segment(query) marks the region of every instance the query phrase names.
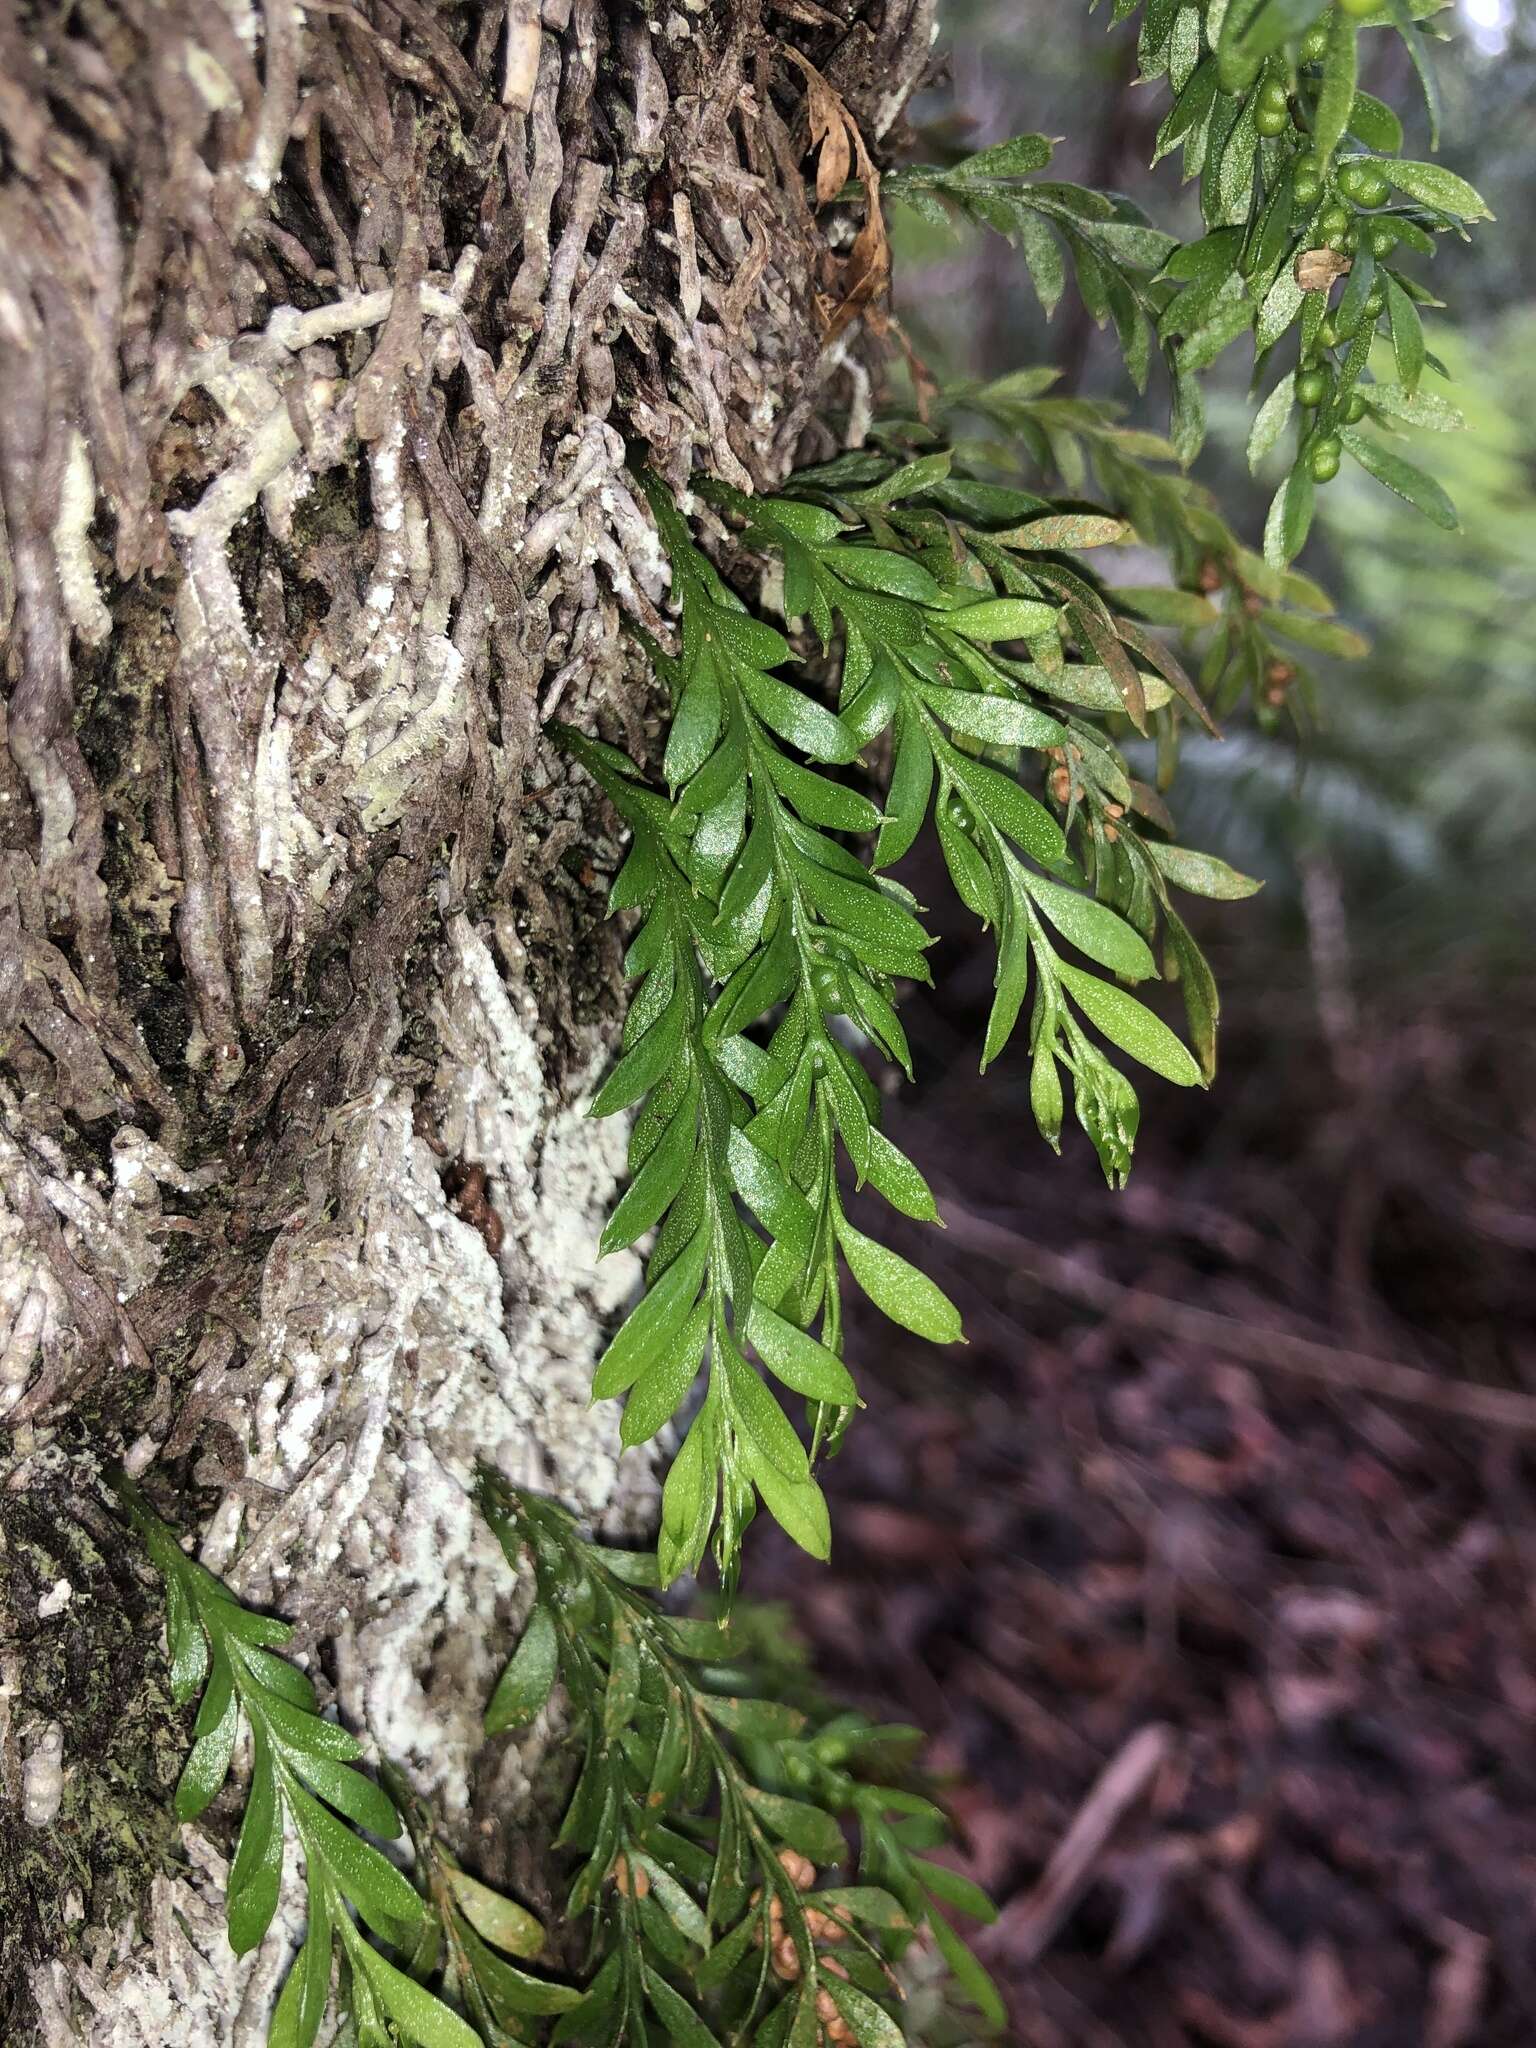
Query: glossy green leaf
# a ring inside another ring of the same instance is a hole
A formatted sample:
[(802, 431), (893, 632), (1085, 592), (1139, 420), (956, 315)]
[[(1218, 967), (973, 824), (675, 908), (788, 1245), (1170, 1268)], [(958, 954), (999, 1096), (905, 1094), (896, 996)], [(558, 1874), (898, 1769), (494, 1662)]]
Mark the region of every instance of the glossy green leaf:
[(1346, 451), (1375, 478), (1422, 512), (1437, 525), (1452, 531), (1457, 530), (1459, 522), (1454, 506), (1441, 486), (1430, 476), (1369, 436), (1345, 427), (1339, 437)]
[(926, 1181), (912, 1162), (892, 1144), (879, 1129), (871, 1129), (866, 1171), (868, 1182), (899, 1212), (918, 1221), (937, 1222), (939, 1218), (933, 1195)]
[(1379, 166), (1394, 187), (1415, 200), (1466, 221), (1495, 218), (1484, 200), (1472, 185), (1440, 164), (1390, 159), (1384, 159)]
[(828, 1975), (825, 1982), (840, 2014), (852, 2031), (860, 2048), (904, 2048), (904, 2038), (900, 2027), (868, 1994), (835, 1976)]
[(1295, 389), (1293, 377), (1286, 375), (1279, 382), (1256, 414), (1248, 437), (1247, 456), (1250, 470), (1256, 473), (1290, 424), (1295, 408)]
[(677, 1411), (696, 1379), (710, 1333), (711, 1316), (708, 1302), (700, 1302), (654, 1364), (648, 1367), (629, 1392), (621, 1422), (621, 1440), (627, 1448), (649, 1441)]
[(806, 1725), (804, 1714), (780, 1702), (771, 1700), (729, 1697), (702, 1692), (699, 1697), (699, 1706), (710, 1719), (733, 1734), (760, 1740), (777, 1742), (791, 1739), (801, 1734)]
[(1272, 567), (1282, 568), (1302, 550), (1311, 525), (1315, 503), (1315, 485), (1310, 471), (1303, 462), (1298, 462), (1275, 494), (1267, 517), (1264, 535), (1264, 561)]
[(535, 1606), (515, 1652), (499, 1677), (484, 1715), (487, 1735), (526, 1725), (542, 1710), (552, 1692), (559, 1665), (558, 1639), (552, 1618), (542, 1606)]
[(282, 1823), (272, 1750), (264, 1735), (257, 1729), (253, 1736), (253, 1768), (238, 1842), (227, 1885), (227, 1917), (230, 1945), (239, 1956), (260, 1945), (275, 1911), (280, 1889), (284, 1850)]
[(311, 1877), (308, 1895), (308, 1923), (304, 1942), (283, 1984), (267, 2034), (267, 2048), (310, 2048), (317, 2036), (329, 1996), (331, 1977), (332, 1924), (323, 1883)]
[(738, 671), (742, 687), (753, 709), (771, 730), (794, 745), (811, 759), (831, 764), (847, 763), (857, 756), (860, 743), (855, 733), (834, 713), (785, 682), (753, 669)]
[(393, 1803), (381, 1787), (353, 1766), (327, 1757), (305, 1755), (296, 1760), (295, 1769), (312, 1790), (353, 1823), (386, 1840), (396, 1839), (401, 1834), (401, 1821)]
[(683, 1996), (656, 1971), (645, 1967), (643, 1974), (646, 1997), (664, 2027), (668, 2040), (684, 2048), (721, 2048), (716, 2037)]
[(606, 1350), (594, 1376), (593, 1400), (610, 1398), (627, 1390), (676, 1338), (692, 1308), (705, 1269), (709, 1248), (706, 1236), (700, 1232), (651, 1287), (626, 1320)]
[(934, 1282), (896, 1254), (865, 1236), (840, 1217), (836, 1225), (837, 1240), (855, 1280), (872, 1302), (891, 1320), (936, 1344), (963, 1341), (959, 1312)]
[(848, 1855), (848, 1844), (837, 1821), (822, 1809), (799, 1800), (748, 1785), (746, 1795), (754, 1813), (775, 1837), (819, 1866), (831, 1866), (841, 1863)]
[(227, 1653), (216, 1646), (209, 1681), (194, 1729), (195, 1739), (176, 1789), (175, 1810), (178, 1820), (189, 1821), (201, 1814), (221, 1789), (228, 1775), (239, 1718), (239, 1704), (234, 1690), (233, 1675)]
[(851, 1406), (858, 1402), (857, 1388), (842, 1361), (815, 1339), (758, 1302), (754, 1303), (747, 1318), (746, 1335), (760, 1357), (786, 1386), (810, 1399)]
[(355, 1966), (360, 1969), (383, 2009), (406, 2040), (419, 2048), (482, 2048), (479, 2035), (461, 2018), (424, 1987), (405, 1975), (369, 1944), (358, 1939), (347, 1946)]
[(1058, 615), (1055, 608), (1047, 604), (1014, 598), (985, 600), (949, 614), (944, 622), (950, 629), (977, 643), (1035, 639), (1053, 628)]
[(953, 730), (994, 743), (1046, 748), (1061, 744), (1065, 736), (1059, 722), (1033, 707), (1008, 698), (925, 683), (922, 692), (925, 701)]
[(980, 1887), (960, 1873), (946, 1866), (923, 1859), (914, 1859), (914, 1872), (927, 1890), (946, 1904), (984, 1924), (993, 1924), (998, 1918), (997, 1908)]
[(1007, 2021), (1007, 2013), (1001, 1994), (989, 1974), (968, 1946), (940, 1915), (934, 1914), (929, 1921), (935, 1941), (959, 1990), (981, 2013), (991, 2028), (1003, 2028)]
[(727, 1353), (725, 1360), (725, 1376), (733, 1414), (762, 1456), (790, 1482), (803, 1482), (809, 1474), (806, 1453), (782, 1409), (759, 1375), (748, 1365)]
[(1128, 979), (1141, 980), (1156, 974), (1155, 961), (1143, 938), (1121, 917), (1102, 903), (1056, 884), (1031, 877), (1027, 886), (1032, 899), (1059, 933), (1095, 962)]
[(285, 1797), (307, 1857), (321, 1860), (337, 1888), (382, 1939), (398, 1941), (402, 1933), (418, 1928), (427, 1911), (422, 1899), (398, 1869), (379, 1851), (362, 1840), (289, 1777), (285, 1783)]
[(1062, 982), (1090, 1022), (1116, 1046), (1163, 1077), (1179, 1085), (1198, 1085), (1202, 1079), (1198, 1065), (1183, 1044), (1153, 1012), (1122, 990), (1062, 962), (1057, 969)]
[(1158, 868), (1169, 881), (1192, 893), (1221, 900), (1238, 900), (1252, 896), (1262, 887), (1262, 883), (1240, 873), (1216, 857), (1179, 846), (1149, 841), (1146, 850)]
[(830, 1555), (831, 1543), (830, 1519), (824, 1495), (814, 1479), (790, 1480), (775, 1466), (763, 1458), (754, 1465), (754, 1480), (770, 1513), (796, 1544), (814, 1558), (824, 1562)]
[(505, 1952), (528, 1959), (536, 1957), (544, 1947), (545, 1931), (539, 1920), (524, 1907), (483, 1883), (465, 1870), (451, 1867), (446, 1874), (455, 1904), (478, 1934)]

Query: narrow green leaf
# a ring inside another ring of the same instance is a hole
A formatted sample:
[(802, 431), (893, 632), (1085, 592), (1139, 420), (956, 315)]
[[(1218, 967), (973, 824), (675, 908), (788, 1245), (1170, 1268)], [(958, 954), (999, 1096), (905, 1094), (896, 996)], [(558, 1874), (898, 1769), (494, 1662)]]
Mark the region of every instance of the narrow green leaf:
[(809, 1476), (806, 1452), (779, 1404), (753, 1368), (727, 1351), (724, 1356), (725, 1374), (733, 1415), (762, 1456), (792, 1483), (801, 1483)]
[(1001, 2028), (1007, 2024), (1007, 2013), (1002, 1997), (991, 1977), (969, 1947), (940, 1915), (932, 1914), (929, 1922), (936, 1943), (957, 1986), (993, 2028)]
[(176, 1789), (174, 1806), (177, 1818), (186, 1823), (201, 1814), (223, 1786), (229, 1770), (239, 1718), (239, 1704), (233, 1688), (233, 1675), (227, 1653), (216, 1643), (213, 1656), (212, 1673), (195, 1725), (195, 1737)]
[(182, 1577), (173, 1564), (168, 1571), (164, 1565), (167, 1608), (167, 1630), (172, 1696), (177, 1706), (184, 1706), (197, 1694), (207, 1675), (210, 1654), (206, 1636), (200, 1623), (195, 1617)]
[(1263, 887), (1263, 883), (1242, 874), (1214, 856), (1176, 845), (1146, 841), (1146, 850), (1159, 870), (1174, 884), (1192, 893), (1221, 900), (1238, 900), (1252, 896)]
[(1271, 568), (1283, 568), (1301, 551), (1310, 530), (1315, 504), (1315, 483), (1305, 461), (1298, 461), (1279, 488), (1271, 504), (1264, 532), (1264, 560)]
[(1327, 47), (1323, 62), (1323, 76), (1313, 123), (1312, 147), (1320, 161), (1331, 157), (1345, 135), (1356, 96), (1358, 65), (1358, 21), (1340, 6), (1331, 14)]
[(1062, 744), (1066, 734), (1058, 721), (1031, 706), (1007, 698), (924, 683), (921, 688), (924, 699), (953, 730), (997, 744), (1011, 744), (1043, 749)]
[(759, 1302), (754, 1302), (747, 1318), (746, 1336), (763, 1360), (784, 1384), (808, 1398), (847, 1407), (858, 1403), (857, 1388), (842, 1361), (818, 1341)]
[(268, 2031), (266, 2048), (310, 2048), (316, 2037), (329, 1999), (332, 1959), (332, 1923), (324, 1883), (311, 1874), (308, 1889), (308, 1921), (305, 1939), (282, 1987)]
[(812, 759), (833, 765), (852, 761), (859, 753), (859, 738), (837, 715), (782, 680), (751, 668), (737, 671), (745, 695), (765, 725)]
[(1154, 958), (1142, 937), (1115, 912), (1095, 899), (1030, 876), (1027, 885), (1031, 897), (1058, 931), (1089, 958), (1127, 979), (1138, 980), (1156, 975)]
[(1417, 307), (1397, 279), (1389, 272), (1384, 274), (1390, 325), (1399, 378), (1404, 389), (1410, 394), (1416, 393), (1426, 359), (1426, 347), (1422, 324)]
[(1346, 451), (1375, 478), (1422, 512), (1437, 525), (1452, 531), (1458, 530), (1459, 521), (1453, 504), (1441, 486), (1429, 475), (1371, 438), (1350, 428), (1340, 429), (1340, 439)]
[[(975, 759), (966, 759), (953, 765), (953, 771), (974, 804), (1027, 855), (1049, 870), (1059, 868), (1067, 856), (1065, 836), (1054, 815), (1010, 777)], [(1120, 704), (1115, 693), (1115, 709)]]
[(708, 1717), (733, 1734), (765, 1741), (780, 1742), (798, 1737), (806, 1726), (805, 1714), (781, 1702), (762, 1699), (745, 1699), (709, 1693), (699, 1693), (698, 1704)]
[(933, 1195), (926, 1181), (915, 1166), (878, 1128), (871, 1128), (866, 1171), (868, 1182), (899, 1212), (919, 1221), (936, 1222), (940, 1219)]
[(984, 1924), (993, 1924), (998, 1918), (998, 1908), (981, 1888), (962, 1874), (946, 1866), (923, 1859), (913, 1859), (912, 1869), (926, 1890), (953, 1908)]
[(226, 1908), (230, 1945), (241, 1956), (257, 1947), (265, 1935), (276, 1908), (281, 1882), (284, 1847), (272, 1747), (259, 1728), (253, 1730), (253, 1768), (236, 1854), (229, 1874)]
[(701, 1230), (641, 1299), (609, 1345), (594, 1375), (593, 1400), (605, 1399), (627, 1390), (678, 1334), (693, 1305), (708, 1257), (708, 1233)]
[(1012, 178), (1028, 175), (1047, 167), (1053, 154), (1053, 144), (1042, 134), (1024, 134), (986, 148), (965, 159), (945, 174), (947, 181), (967, 182), (979, 179)]
[(1349, 121), (1349, 130), (1371, 149), (1389, 155), (1395, 155), (1402, 147), (1404, 136), (1401, 122), (1394, 110), (1367, 92), (1357, 90)]
[(949, 613), (944, 622), (947, 627), (973, 642), (984, 643), (1012, 640), (1033, 640), (1055, 627), (1058, 614), (1054, 606), (1015, 597), (983, 601)]
[(838, 1241), (855, 1281), (874, 1304), (891, 1320), (934, 1343), (951, 1343), (963, 1340), (959, 1312), (934, 1282), (896, 1254), (863, 1235), (839, 1216), (835, 1224)]
[(540, 1921), (524, 1907), (486, 1885), (466, 1871), (455, 1867), (447, 1869), (446, 1878), (457, 1907), (479, 1934), (505, 1952), (528, 1959), (538, 1956), (545, 1944), (545, 1931)]
[(469, 2025), (424, 1987), (399, 1970), (367, 1942), (355, 1936), (347, 1944), (350, 1959), (363, 1974), (385, 2012), (408, 2041), (420, 2048), (483, 2048), (479, 2037)]
[(327, 1757), (307, 1755), (295, 1759), (295, 1767), (313, 1791), (349, 1820), (383, 1839), (392, 1840), (400, 1836), (402, 1823), (393, 1803), (381, 1787), (354, 1767)]
[(517, 1648), (497, 1682), (485, 1713), (486, 1734), (495, 1734), (509, 1728), (525, 1726), (542, 1710), (552, 1691), (559, 1664), (558, 1637), (554, 1622), (545, 1606), (535, 1605)]
[(1253, 421), (1247, 444), (1247, 455), (1250, 471), (1256, 474), (1265, 458), (1281, 438), (1292, 417), (1295, 405), (1294, 379), (1288, 373), (1279, 382), (1260, 408)]
[(845, 546), (825, 551), (821, 559), (825, 566), (853, 587), (875, 591), (925, 605), (942, 606), (945, 602), (943, 589), (926, 568), (911, 556), (879, 548)]
[(420, 1926), (427, 1912), (424, 1902), (402, 1873), (378, 1851), (350, 1830), (292, 1778), (285, 1776), (285, 1793), (307, 1860), (318, 1858), (341, 1893), (383, 1939), (398, 1942), (404, 1934)]
[(818, 1910), (844, 1918), (860, 1921), (890, 1932), (900, 1932), (910, 1927), (911, 1923), (901, 1903), (887, 1889), (871, 1886), (854, 1886), (817, 1891), (812, 1902)]
[(625, 1611), (616, 1609), (609, 1630), (609, 1674), (603, 1702), (603, 1733), (606, 1741), (612, 1743), (633, 1720), (640, 1693), (641, 1665), (635, 1625)]
[(1472, 185), (1442, 165), (1408, 160), (1382, 160), (1379, 167), (1395, 188), (1424, 204), (1466, 221), (1495, 218), (1485, 201)]
[(829, 1974), (824, 1981), (841, 2015), (853, 2032), (860, 2048), (904, 2048), (904, 2038), (900, 2027), (870, 1996), (850, 1983)]
[(1217, 1036), (1220, 1014), (1219, 991), (1210, 967), (1193, 938), (1176, 914), (1169, 911), (1167, 915), (1168, 936), (1179, 970), (1179, 981), (1191, 1038), (1207, 1086), (1214, 1079), (1217, 1068)]
[(682, 2048), (721, 2048), (716, 2037), (684, 1997), (659, 1974), (648, 1966), (642, 1966), (646, 1997), (663, 2025), (668, 2039)]
[(1116, 1046), (1176, 1085), (1198, 1085), (1202, 1079), (1199, 1067), (1185, 1046), (1153, 1012), (1122, 990), (1063, 962), (1058, 964), (1059, 977), (1092, 1024)]
[(824, 1495), (814, 1479), (792, 1481), (766, 1459), (760, 1458), (753, 1462), (753, 1478), (770, 1513), (795, 1543), (813, 1557), (824, 1562), (830, 1557), (831, 1540), (830, 1519)]
[(674, 1415), (695, 1381), (711, 1330), (711, 1310), (707, 1299), (698, 1303), (679, 1332), (630, 1390), (621, 1421), (621, 1442), (629, 1449), (649, 1440)]
[(485, 1990), (500, 2024), (519, 2039), (514, 2023), (518, 2016), (550, 2016), (570, 2012), (582, 2003), (585, 1993), (576, 1986), (541, 1978), (517, 1968), (484, 1944), (471, 1932), (464, 1943), (473, 1957), (476, 1979)]
[(744, 1789), (751, 1807), (763, 1824), (780, 1840), (819, 1866), (834, 1866), (844, 1861), (848, 1853), (848, 1843), (836, 1819), (821, 1808), (799, 1800), (748, 1785)]

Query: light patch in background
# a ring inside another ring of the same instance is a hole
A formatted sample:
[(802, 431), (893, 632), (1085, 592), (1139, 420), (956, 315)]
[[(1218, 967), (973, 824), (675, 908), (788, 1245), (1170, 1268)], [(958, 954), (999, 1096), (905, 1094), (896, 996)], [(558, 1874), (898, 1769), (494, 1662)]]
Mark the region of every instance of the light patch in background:
[(1479, 51), (1491, 56), (1501, 55), (1506, 48), (1514, 14), (1513, 0), (1460, 0), (1460, 12)]

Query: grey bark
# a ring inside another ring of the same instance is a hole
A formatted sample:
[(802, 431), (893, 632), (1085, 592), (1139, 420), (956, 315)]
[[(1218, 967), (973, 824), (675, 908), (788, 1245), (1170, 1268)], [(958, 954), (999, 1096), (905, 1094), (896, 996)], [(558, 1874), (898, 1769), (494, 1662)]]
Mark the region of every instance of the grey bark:
[(659, 627), (666, 572), (625, 464), (631, 442), (682, 492), (698, 467), (758, 489), (835, 444), (821, 420), (863, 402), (870, 345), (856, 325), (827, 345), (825, 309), (849, 231), (815, 208), (803, 172), (805, 75), (784, 61), (781, 38), (818, 66), (877, 151), (928, 59), (932, 0), (601, 7), (593, 0), (313, 0), (85, 0), (78, 7), (0, 5), (0, 647), (0, 1783), (0, 2032), (9, 2043), (257, 2042), (299, 1920), (291, 1897), (261, 1954), (239, 1964), (223, 1939), (220, 1891), (231, 1811), (178, 1834), (164, 1817), (186, 1730), (165, 1699), (156, 1597), (104, 1509), (100, 1469), (120, 1454), (241, 1595), (282, 1612), (343, 1716), (408, 1768), (485, 1870), (540, 1903), (541, 1740), (483, 1745), (478, 1714), (517, 1615), (507, 1576), (464, 1491), (477, 1456), (553, 1490), (610, 1531), (646, 1532), (655, 1486), (643, 1459), (618, 1460), (615, 1415), (586, 1406), (591, 1363), (639, 1269), (592, 1258), (625, 1136), (581, 1115), (621, 1013), (617, 942), (601, 922), (613, 822), (541, 736), (552, 711), (647, 754), (662, 707), (623, 620)]

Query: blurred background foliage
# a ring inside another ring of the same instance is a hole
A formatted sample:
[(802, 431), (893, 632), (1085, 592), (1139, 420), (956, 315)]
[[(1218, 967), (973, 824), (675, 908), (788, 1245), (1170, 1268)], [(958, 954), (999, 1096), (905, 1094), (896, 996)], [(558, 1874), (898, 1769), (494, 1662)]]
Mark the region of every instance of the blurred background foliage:
[[(1466, 432), (1415, 436), (1414, 456), (1447, 486), (1463, 518), (1461, 534), (1447, 538), (1353, 469), (1321, 495), (1321, 528), (1301, 565), (1327, 585), (1373, 646), (1364, 663), (1319, 662), (1325, 678), (1320, 725), (1300, 749), (1266, 747), (1236, 729), (1223, 747), (1191, 747), (1179, 793), (1187, 834), (1269, 881), (1268, 914), (1281, 917), (1298, 902), (1297, 849), (1325, 854), (1358, 883), (1359, 944), (1390, 959), (1465, 947), (1515, 966), (1536, 912), (1536, 865), (1522, 855), (1525, 792), (1536, 760), (1536, 633), (1531, 607), (1536, 571), (1536, 239), (1525, 229), (1536, 181), (1536, 7), (1531, 0), (1468, 0), (1436, 54), (1445, 110), (1442, 160), (1482, 189), (1500, 222), (1440, 259), (1458, 328), (1429, 326), (1429, 342), (1451, 374), (1430, 384), (1465, 416)], [(1052, 174), (1130, 193), (1160, 226), (1192, 238), (1201, 232), (1192, 187), (1180, 189), (1175, 157), (1147, 170), (1165, 90), (1134, 85), (1134, 24), (1109, 32), (1106, 11), (1031, 5), (1029, 0), (955, 0), (944, 12), (948, 74), (915, 108), (921, 156), (981, 147), (1030, 128), (1061, 138)], [(919, 355), (941, 383), (960, 375), (993, 378), (1035, 363), (1061, 367), (1057, 390), (1111, 398), (1153, 429), (1166, 427), (1166, 387), (1134, 401), (1113, 338), (1098, 332), (1071, 291), (1048, 324), (1017, 258), (997, 239), (975, 229), (939, 230), (898, 209), (898, 313)], [(1240, 350), (1231, 350), (1210, 382), (1211, 439), (1197, 467), (1237, 531), (1256, 541), (1281, 462), (1250, 478), (1243, 454), (1253, 410)], [(1379, 37), (1362, 83), (1408, 112), (1409, 148), (1429, 155), (1425, 121), (1398, 39)]]
[[(830, 1572), (763, 1540), (746, 1591), (788, 1596), (826, 1680), (873, 1711), (927, 1726), (970, 1840), (969, 1870), (1004, 1902), (986, 1945), (1027, 2048), (1516, 2048), (1536, 2039), (1536, 1749), (1536, 1090), (1530, 1081), (1536, 882), (1529, 803), (1536, 753), (1536, 0), (1460, 0), (1455, 41), (1440, 45), (1445, 161), (1485, 193), (1498, 223), (1440, 253), (1436, 282), (1457, 315), (1429, 331), (1466, 431), (1417, 436), (1413, 455), (1451, 490), (1462, 530), (1445, 535), (1355, 470), (1327, 488), (1301, 567), (1328, 587), (1371, 651), (1353, 662), (1318, 656), (1316, 717), (1265, 732), (1241, 709), (1220, 743), (1190, 744), (1169, 797), (1184, 836), (1267, 881), (1253, 902), (1205, 905), (1195, 928), (1223, 987), (1222, 1067), (1207, 1097), (1149, 1089), (1130, 1189), (1110, 1194), (1080, 1133), (1053, 1159), (1034, 1137), (1023, 1061), (975, 1074), (992, 960), (948, 904), (942, 865), (919, 850), (902, 876), (934, 910), (943, 970), (903, 1008), (920, 1078), (890, 1103), (890, 1135), (929, 1173), (950, 1229), (907, 1244), (963, 1308), (970, 1348), (940, 1352), (869, 1322), (848, 1339), (870, 1363), (870, 1418), (825, 1475), (838, 1541)], [(1146, 170), (1165, 95), (1131, 85), (1134, 33), (1060, 0), (947, 0), (948, 69), (919, 104), (914, 154), (930, 160), (1034, 129), (1060, 138), (1059, 175), (1132, 193), (1161, 227), (1198, 233), (1173, 163)], [(1137, 424), (1166, 426), (1166, 386), (1140, 400), (1070, 291), (1049, 325), (1001, 239), (943, 234), (894, 207), (901, 327), (939, 382), (1056, 365), (1060, 390), (1118, 400)], [(1236, 530), (1256, 543), (1275, 478), (1247, 473), (1250, 396), (1236, 349), (1212, 382), (1210, 440), (1196, 467)], [(1407, 77), (1365, 76), (1366, 86), (1411, 111)]]

